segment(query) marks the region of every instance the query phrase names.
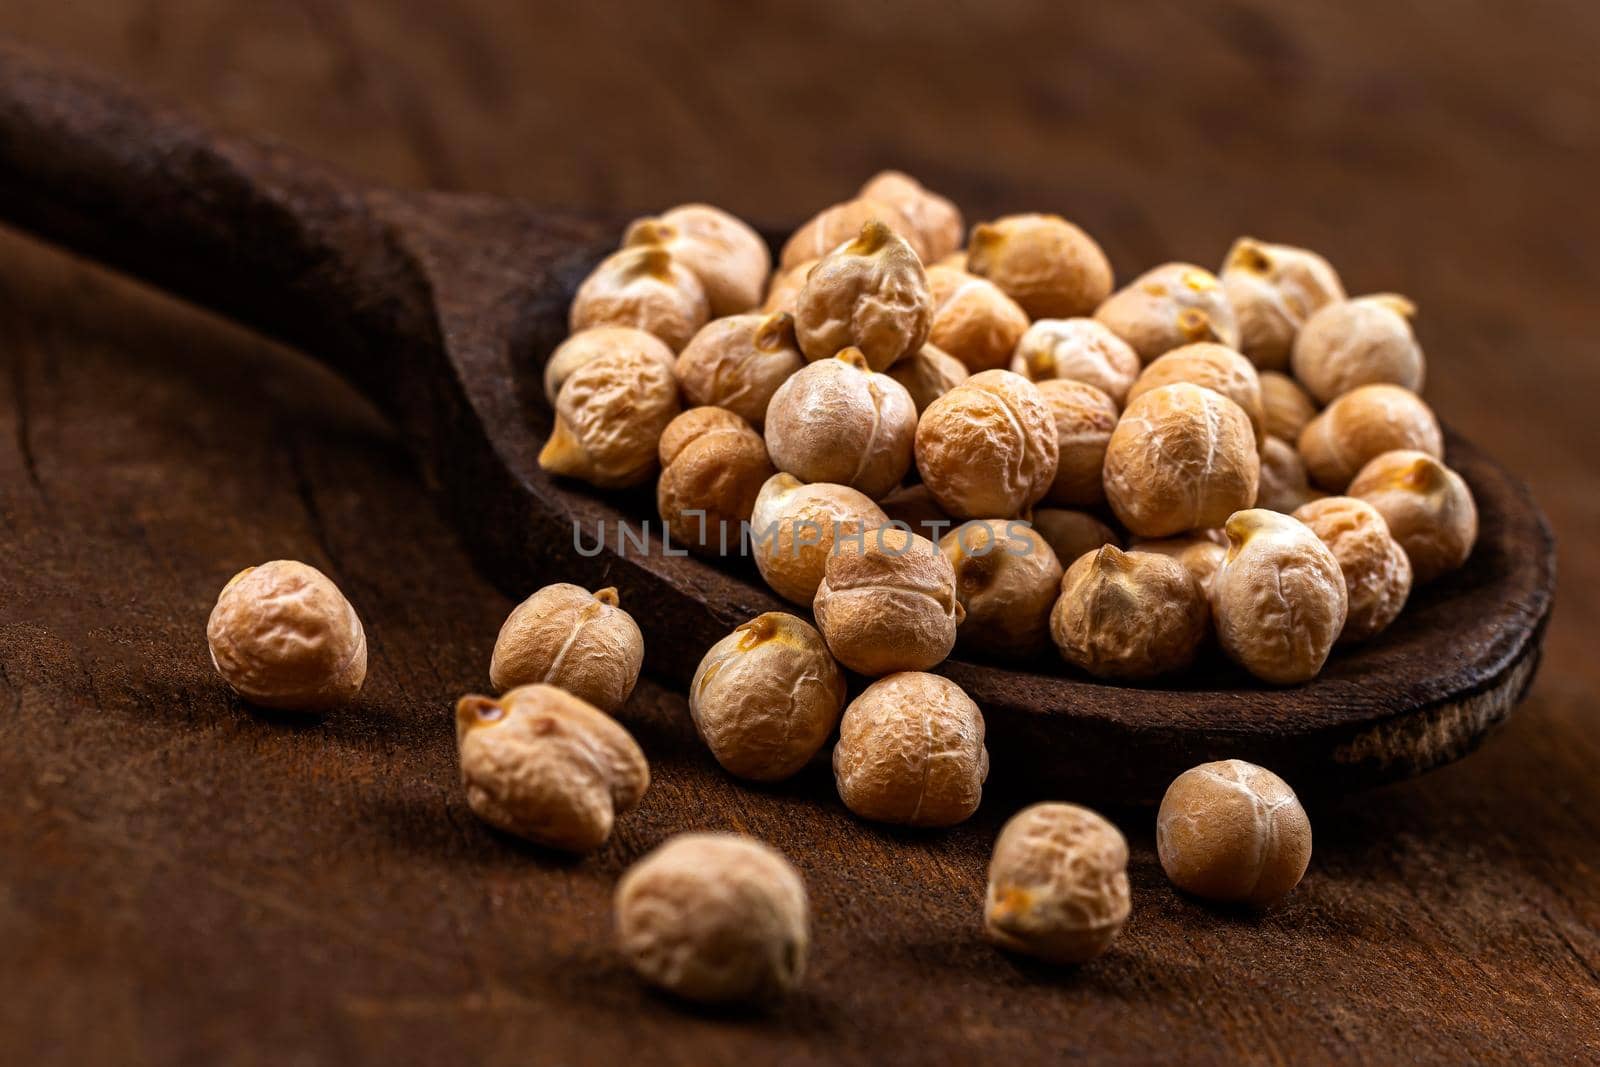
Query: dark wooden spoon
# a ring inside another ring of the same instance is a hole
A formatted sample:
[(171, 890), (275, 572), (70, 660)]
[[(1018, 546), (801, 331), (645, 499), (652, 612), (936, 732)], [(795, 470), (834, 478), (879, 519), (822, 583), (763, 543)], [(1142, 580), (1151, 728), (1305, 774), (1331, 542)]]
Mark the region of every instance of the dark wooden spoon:
[[(218, 136), (175, 113), (11, 46), (0, 46), (0, 218), (238, 320), (324, 360), (379, 404), (401, 430), (482, 567), (514, 598), (555, 579), (615, 587), (646, 633), (650, 668), (679, 681), (689, 678), (706, 648), (736, 624), (780, 605), (745, 564), (724, 567), (664, 552), (654, 535), (642, 553), (614, 535), (620, 523), (635, 527), (654, 510), (642, 493), (613, 499), (544, 476), (535, 459), (552, 421), (539, 384), (541, 363), (565, 334), (565, 310), (578, 281), (618, 242), (620, 221), (585, 219), (497, 198), (373, 189), (266, 143)], [(1289, 689), (1265, 688), (1221, 663), (1168, 689), (1099, 685), (1051, 664), (1035, 672), (953, 661), (942, 668), (984, 707), (996, 772), (1059, 796), (1096, 801), (1155, 799), (1174, 774), (1201, 760), (1237, 756), (1273, 767), (1301, 789), (1343, 789), (1414, 774), (1465, 754), (1508, 713), (1533, 678), (1555, 578), (1553, 536), (1525, 486), (1461, 438), (1450, 435), (1448, 459), (1471, 485), (1482, 513), (1480, 542), (1467, 568), (1418, 593), (1396, 626), (1366, 647), (1339, 651), (1317, 681)], [(592, 551), (601, 528), (607, 548)]]

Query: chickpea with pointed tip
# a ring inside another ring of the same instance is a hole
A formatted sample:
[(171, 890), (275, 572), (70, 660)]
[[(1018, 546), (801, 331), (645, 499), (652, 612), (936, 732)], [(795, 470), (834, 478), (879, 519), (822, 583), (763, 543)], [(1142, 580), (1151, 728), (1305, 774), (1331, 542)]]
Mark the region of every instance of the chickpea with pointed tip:
[(1146, 680), (1189, 667), (1207, 633), (1209, 611), (1203, 590), (1184, 565), (1164, 555), (1136, 551), (1124, 552), (1110, 544), (1078, 558), (1066, 572), (1051, 617), (1051, 634), (1064, 660), (1098, 678), (1116, 680)]
[(857, 349), (873, 371), (884, 371), (901, 358), (918, 350), (928, 339), (933, 317), (932, 297), (922, 263), (905, 239), (879, 220), (866, 221), (855, 239), (829, 252), (808, 274), (794, 312), (796, 338), (804, 355), (812, 362), (829, 359), (846, 349)]
[(859, 349), (845, 348), (833, 358), (810, 364), (783, 383), (770, 400), (765, 425), (766, 446), (775, 467), (806, 482), (847, 485), (877, 499), (898, 488), (911, 464), (918, 421), (915, 404), (904, 386), (888, 375), (873, 371)]
[(1404, 550), (1412, 566), (1415, 585), (1425, 585), (1466, 564), (1478, 537), (1478, 514), (1472, 492), (1460, 474), (1425, 452), (1400, 450), (1377, 455), (1360, 470), (1349, 486), (1348, 495), (1368, 503), (1382, 515), (1391, 533)]
[(1009, 369), (1037, 383), (1052, 379), (1076, 380), (1091, 385), (1105, 393), (1121, 408), (1126, 405), (1129, 391), (1141, 371), (1140, 356), (1109, 328), (1095, 319), (1079, 317), (1067, 319), (1042, 319), (1034, 322), (1019, 341)]
[(714, 320), (701, 329), (676, 359), (674, 371), (686, 402), (693, 407), (707, 406), (725, 408), (759, 429), (763, 427), (769, 402), (781, 385), (807, 364), (795, 338), (792, 315), (782, 312), (774, 314), (742, 314)]
[(1338, 275), (1325, 258), (1306, 249), (1241, 237), (1230, 249), (1219, 276), (1238, 325), (1240, 351), (1262, 370), (1283, 370), (1288, 366), (1291, 350), (1308, 319), (1330, 304), (1344, 300), (1345, 293)]
[(1044, 214), (1018, 214), (974, 226), (968, 244), (967, 271), (994, 283), (1017, 303), (1032, 319), (1063, 318), (1090, 314), (1110, 294), (1113, 282), (1111, 266), (1102, 249), (1086, 232), (1059, 216)]
[(593, 593), (571, 583), (556, 583), (537, 590), (510, 613), (497, 636), (489, 671), (491, 684), (500, 692), (532, 684), (549, 684), (565, 690), (608, 713), (618, 711), (634, 689), (643, 662), (643, 637), (633, 617), (621, 608), (616, 588), (608, 587)]
[(1219, 641), (1225, 653), (1259, 679), (1277, 685), (1292, 685), (1310, 680), (1319, 674), (1344, 626), (1348, 609), (1345, 581), (1337, 558), (1308, 526), (1293, 517), (1259, 508), (1237, 512), (1225, 525), (1230, 545), (1211, 587), (1211, 604)]
[(1222, 284), (1215, 275), (1193, 264), (1177, 262), (1157, 266), (1110, 296), (1093, 311), (1094, 317), (1128, 343), (1146, 364), (1173, 349), (1198, 342), (1215, 342), (1237, 350), (1240, 333)]
[(570, 307), (569, 328), (573, 334), (595, 326), (633, 326), (657, 336), (675, 352), (680, 351), (709, 319), (710, 313), (705, 290), (698, 277), (660, 244), (625, 247), (601, 262), (580, 286)]
[(728, 212), (706, 204), (690, 204), (678, 206), (656, 217), (636, 220), (625, 233), (623, 247), (660, 245), (699, 279), (706, 295), (709, 317), (718, 318), (748, 311), (760, 303), (772, 263), (766, 243), (754, 229)]

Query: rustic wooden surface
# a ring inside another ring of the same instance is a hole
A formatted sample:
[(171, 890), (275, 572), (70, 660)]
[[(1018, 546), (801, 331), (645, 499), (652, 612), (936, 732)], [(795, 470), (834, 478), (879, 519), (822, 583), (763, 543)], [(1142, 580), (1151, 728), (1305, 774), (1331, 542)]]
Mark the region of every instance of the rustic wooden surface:
[[(1598, 15), (1582, 5), (1356, 4), (1319, 12), (1263, 6), (987, 4), (964, 25), (911, 4), (779, 4), (757, 26), (737, 4), (544, 10), (542, 4), (107, 0), (85, 8), (17, 0), (0, 9), (0, 31), (90, 61), (231, 126), (266, 132), (374, 178), (623, 211), (706, 197), (765, 221), (843, 195), (872, 168), (894, 162), (959, 196), (974, 215), (1029, 205), (1061, 209), (1102, 237), (1121, 275), (1171, 256), (1213, 263), (1238, 231), (1324, 248), (1356, 289), (1397, 289), (1417, 298), (1440, 412), (1530, 482), (1563, 539), (1559, 601), (1539, 681), (1509, 725), (1468, 761), (1411, 783), (1316, 807), (1312, 872), (1288, 905), (1259, 919), (1208, 909), (1169, 890), (1153, 857), (1149, 812), (1113, 812), (1133, 841), (1134, 918), (1110, 956), (1075, 973), (1055, 974), (989, 951), (975, 930), (987, 847), (1011, 800), (997, 787), (974, 823), (944, 835), (884, 834), (847, 817), (821, 771), (775, 791), (733, 786), (694, 743), (681, 698), (647, 682), (624, 715), (654, 759), (657, 784), (609, 849), (585, 861), (560, 860), (493, 835), (469, 816), (455, 787), (448, 699), (482, 684), (492, 637), (509, 604), (472, 570), (387, 427), (338, 383), (300, 358), (9, 233), (0, 235), (0, 782), (0, 1041), (14, 1062), (654, 1061), (681, 1063), (1114, 1059), (1568, 1061), (1600, 1056), (1600, 742), (1595, 741), (1600, 558), (1583, 540), (1600, 528), (1593, 295), (1600, 280)], [(607, 901), (618, 871), (670, 832), (690, 826), (742, 828), (779, 844), (807, 874), (818, 919), (812, 973), (802, 996), (756, 1019), (682, 1010), (639, 988), (609, 951)], [(359, 706), (313, 724), (257, 715), (229, 698), (207, 665), (202, 622), (218, 587), (242, 564), (297, 555), (334, 574), (368, 622), (373, 667)]]

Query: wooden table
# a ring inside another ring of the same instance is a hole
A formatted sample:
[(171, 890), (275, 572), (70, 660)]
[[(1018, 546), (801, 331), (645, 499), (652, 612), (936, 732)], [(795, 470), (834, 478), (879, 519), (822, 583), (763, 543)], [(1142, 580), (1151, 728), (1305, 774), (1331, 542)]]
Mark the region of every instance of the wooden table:
[[(0, 233), (0, 808), (0, 1055), (12, 1063), (618, 1062), (720, 1063), (1062, 1061), (1593, 1061), (1600, 1056), (1600, 660), (1591, 646), (1600, 625), (1600, 423), (1595, 301), (1600, 289), (1600, 15), (1593, 6), (1353, 3), (1319, 13), (1242, 1), (1205, 13), (1190, 4), (974, 4), (965, 22), (917, 4), (777, 3), (759, 20), (736, 2), (544, 11), (507, 0), (295, 3), (9, 0), (0, 30), (98, 65), (223, 123), (271, 134), (372, 177), (633, 213), (704, 197), (762, 221), (791, 221), (889, 163), (915, 171), (981, 216), (1022, 207), (1062, 211), (1102, 238), (1122, 278), (1169, 257), (1214, 264), (1241, 231), (1323, 249), (1355, 291), (1398, 290), (1418, 300), (1437, 409), (1530, 480), (1564, 540), (1559, 606), (1532, 696), (1480, 754), (1424, 779), (1316, 807), (1312, 871), (1287, 905), (1260, 918), (1215, 911), (1171, 891), (1154, 858), (1150, 812), (1113, 812), (1133, 843), (1134, 916), (1112, 953), (1077, 972), (1051, 972), (991, 951), (977, 930), (988, 844), (1016, 802), (1000, 766), (980, 816), (949, 834), (884, 833), (846, 815), (822, 770), (776, 790), (735, 786), (694, 741), (682, 697), (646, 681), (624, 715), (652, 758), (657, 782), (600, 855), (567, 861), (495, 836), (470, 816), (456, 784), (449, 701), (484, 684), (488, 653), (509, 603), (472, 569), (387, 426), (338, 382), (297, 356), (13, 234)], [(763, 1017), (686, 1011), (640, 988), (609, 946), (609, 897), (620, 870), (671, 832), (732, 827), (765, 837), (794, 857), (814, 895), (817, 940), (803, 993)], [(358, 706), (310, 724), (246, 711), (211, 673), (202, 628), (217, 589), (240, 566), (289, 555), (334, 575), (368, 623), (372, 671)]]

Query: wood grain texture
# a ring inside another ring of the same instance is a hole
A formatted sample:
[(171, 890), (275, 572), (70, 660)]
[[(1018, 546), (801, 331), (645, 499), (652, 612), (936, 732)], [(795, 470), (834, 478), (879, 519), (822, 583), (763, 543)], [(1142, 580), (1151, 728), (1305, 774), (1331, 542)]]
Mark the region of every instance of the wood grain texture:
[[(1054, 1061), (1093, 1054), (1124, 1061), (1574, 1061), (1600, 1056), (1600, 789), (1595, 735), (1600, 559), (1584, 542), (1600, 526), (1592, 304), (1600, 223), (1588, 209), (1600, 129), (1597, 15), (1580, 5), (1295, 8), (1102, 5), (1074, 12), (1011, 1), (938, 21), (899, 5), (780, 6), (754, 25), (721, 5), (550, 12), (509, 4), (105, 0), (92, 12), (21, 0), (0, 11), (0, 29), (122, 72), (230, 124), (269, 131), (368, 175), (625, 212), (701, 196), (769, 220), (843, 194), (872, 166), (897, 161), (984, 213), (1022, 205), (1058, 207), (1104, 237), (1121, 275), (1171, 255), (1213, 262), (1239, 230), (1324, 247), (1355, 290), (1399, 289), (1419, 300), (1433, 399), (1444, 417), (1530, 482), (1564, 542), (1558, 603), (1538, 681), (1520, 713), (1477, 755), (1415, 782), (1312, 808), (1317, 847), (1308, 879), (1286, 907), (1259, 920), (1210, 910), (1169, 890), (1154, 859), (1148, 812), (1111, 811), (1133, 843), (1134, 919), (1109, 957), (1074, 974), (1052, 974), (991, 952), (976, 931), (987, 845), (1016, 799), (997, 784), (975, 822), (946, 835), (886, 834), (847, 817), (821, 769), (777, 791), (733, 786), (693, 740), (681, 698), (647, 683), (625, 713), (658, 771), (645, 805), (600, 856), (566, 862), (496, 837), (469, 816), (455, 786), (447, 700), (480, 684), (506, 601), (473, 572), (385, 425), (328, 376), (289, 354), (12, 236), (0, 237), (0, 782), (0, 1038), (17, 1062), (607, 1062)], [(801, 997), (763, 1018), (686, 1012), (638, 988), (609, 950), (607, 903), (616, 874), (647, 847), (689, 825), (748, 829), (784, 848), (807, 875), (819, 921), (811, 977)], [(258, 715), (230, 700), (205, 663), (203, 620), (217, 589), (240, 565), (289, 554), (328, 569), (364, 615), (373, 665), (360, 705), (311, 726)]]

